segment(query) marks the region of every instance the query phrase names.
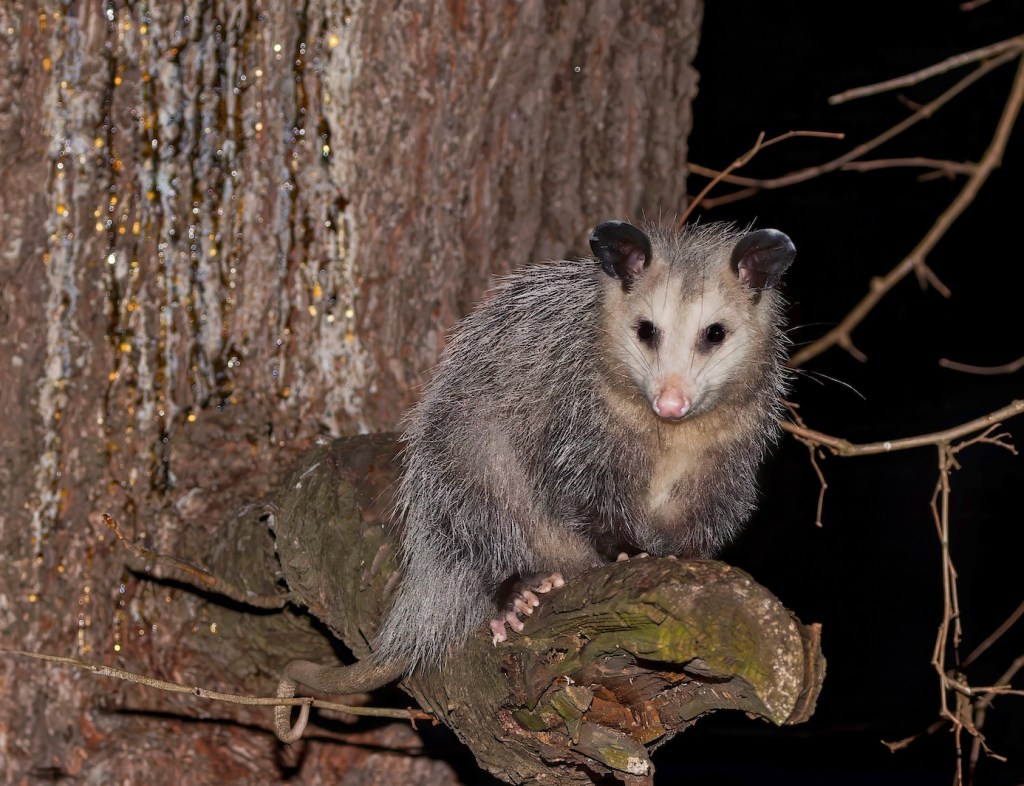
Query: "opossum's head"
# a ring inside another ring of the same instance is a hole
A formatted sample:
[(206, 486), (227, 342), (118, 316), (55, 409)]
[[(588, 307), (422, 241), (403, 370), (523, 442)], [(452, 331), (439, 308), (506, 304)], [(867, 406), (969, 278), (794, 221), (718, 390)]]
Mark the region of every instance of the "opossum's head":
[(786, 235), (772, 228), (745, 233), (723, 224), (710, 224), (673, 231), (652, 228), (645, 231), (626, 222), (612, 221), (596, 227), (589, 244), (609, 279), (604, 302), (604, 328), (611, 343), (607, 351), (615, 369), (644, 394), (658, 417), (672, 421), (697, 416), (726, 402), (744, 402), (766, 388), (777, 389), (782, 338), (778, 327), (781, 305), (773, 289), (795, 256), (795, 247)]

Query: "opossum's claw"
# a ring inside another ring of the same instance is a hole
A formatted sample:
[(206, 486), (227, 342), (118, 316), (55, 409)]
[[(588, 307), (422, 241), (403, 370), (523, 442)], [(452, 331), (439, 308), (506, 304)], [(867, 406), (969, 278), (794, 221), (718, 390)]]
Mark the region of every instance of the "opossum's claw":
[[(510, 626), (517, 633), (522, 631), (524, 627), (524, 622), (518, 617), (519, 612), (516, 608), (511, 608), (501, 617), (495, 618), (490, 621), (489, 626), (493, 634), (492, 642), (495, 646), (500, 642), (506, 641), (508, 637), (506, 629), (506, 625)], [(529, 613), (533, 613), (531, 608)]]
[(531, 616), (534, 609), (540, 605), (538, 594), (544, 594), (565, 584), (564, 578), (559, 572), (547, 574), (538, 574), (518, 580), (513, 587), (512, 595), (505, 608), (504, 615), (490, 620), (489, 627), (493, 634), (493, 645), (507, 640), (506, 624), (518, 633), (522, 631), (525, 625), (520, 616)]
[(489, 626), (493, 634), (492, 643), (495, 647), (499, 643), (507, 640), (507, 634), (505, 628), (505, 622), (504, 618), (497, 618), (490, 621)]
[(528, 589), (524, 589), (521, 593), (517, 593), (510, 604), (514, 607), (515, 612), (519, 614), (532, 615), (534, 607), (539, 606), (540, 600), (534, 592)]
[(559, 588), (565, 585), (565, 581), (561, 573), (557, 572), (553, 572), (543, 577), (540, 581), (534, 584), (533, 589), (535, 592), (544, 593), (550, 592), (552, 589)]
[(627, 552), (622, 552), (617, 555), (616, 562), (628, 561), (631, 559), (635, 559), (646, 558), (650, 556), (647, 552), (639, 552), (638, 554), (631, 556)]

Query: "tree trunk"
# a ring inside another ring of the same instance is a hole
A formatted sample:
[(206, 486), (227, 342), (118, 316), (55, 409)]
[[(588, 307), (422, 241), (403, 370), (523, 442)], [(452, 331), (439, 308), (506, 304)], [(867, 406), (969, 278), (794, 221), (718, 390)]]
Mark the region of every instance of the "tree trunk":
[[(321, 637), (299, 616), (282, 642), (277, 620), (126, 572), (124, 551), (97, 520), (107, 510), (148, 547), (218, 567), (225, 560), (273, 588), (274, 569), (260, 549), (221, 539), (223, 523), (261, 498), (314, 437), (393, 428), (443, 344), (444, 330), (481, 295), (491, 275), (533, 259), (583, 252), (588, 230), (602, 219), (681, 210), (700, 6), (691, 0), (489, 4), (415, 2), (392, 4), (211, 2), (121, 3), (12, 1), (0, 6), (4, 56), (0, 70), (0, 205), (5, 224), (0, 246), (1, 483), (8, 497), (0, 516), (2, 646), (84, 658), (215, 689), (269, 692), (279, 659)], [(299, 764), (283, 762), (263, 711), (226, 709), (35, 663), (0, 659), (4, 780), (39, 777), (179, 783), (278, 782), (299, 766), (306, 784), (389, 773), (397, 783), (436, 783), (456, 777), (439, 761), (312, 741)], [(388, 747), (417, 744), (409, 729), (388, 727)]]

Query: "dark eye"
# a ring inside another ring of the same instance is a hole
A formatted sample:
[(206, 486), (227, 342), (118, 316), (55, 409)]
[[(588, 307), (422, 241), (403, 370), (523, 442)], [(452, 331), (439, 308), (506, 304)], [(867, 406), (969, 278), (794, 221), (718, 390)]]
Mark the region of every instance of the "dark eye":
[(638, 338), (645, 343), (652, 344), (656, 342), (657, 334), (658, 331), (653, 322), (646, 320), (640, 320), (637, 324), (636, 330)]
[(714, 323), (705, 329), (704, 339), (709, 344), (716, 345), (721, 343), (726, 338), (726, 329), (721, 323)]

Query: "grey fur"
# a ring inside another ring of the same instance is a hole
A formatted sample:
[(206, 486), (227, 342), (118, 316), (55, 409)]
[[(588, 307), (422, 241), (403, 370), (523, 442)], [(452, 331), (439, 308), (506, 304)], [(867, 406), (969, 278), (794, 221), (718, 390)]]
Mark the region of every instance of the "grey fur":
[[(422, 662), (436, 664), (497, 612), (496, 592), (509, 577), (560, 570), (567, 578), (613, 559), (620, 551), (707, 558), (732, 539), (755, 507), (757, 466), (777, 432), (786, 342), (781, 329), (783, 301), (774, 290), (755, 291), (739, 283), (729, 258), (744, 232), (723, 224), (707, 224), (678, 231), (644, 226), (654, 252), (651, 263), (632, 292), (591, 258), (529, 266), (502, 279), (490, 296), (456, 327), (433, 378), (406, 420), (403, 468), (396, 513), (403, 522), (404, 583), (377, 639), (374, 659), (409, 669)], [(702, 307), (711, 292), (725, 305), (713, 317), (735, 328), (707, 362), (707, 378), (719, 377), (685, 419), (673, 423), (658, 417), (635, 379), (658, 368), (660, 348), (653, 354), (636, 339), (632, 316), (678, 296), (680, 318)], [(670, 474), (664, 504), (653, 506), (650, 488), (656, 465)], [(643, 280), (659, 269), (668, 282), (644, 292)], [(730, 346), (728, 338), (742, 339), (743, 346)]]

